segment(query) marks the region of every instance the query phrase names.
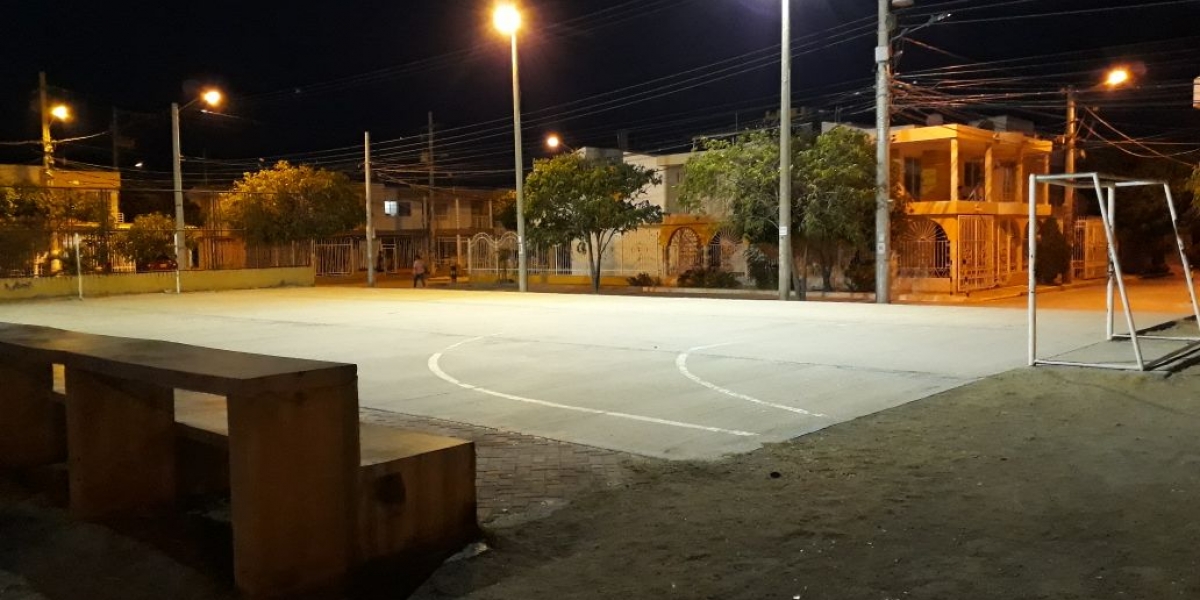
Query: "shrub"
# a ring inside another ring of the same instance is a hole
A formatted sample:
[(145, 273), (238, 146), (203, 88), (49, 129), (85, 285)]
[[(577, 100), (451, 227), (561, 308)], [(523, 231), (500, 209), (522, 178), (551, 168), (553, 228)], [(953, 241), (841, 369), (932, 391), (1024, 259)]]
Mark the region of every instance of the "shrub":
[(651, 276), (649, 273), (643, 272), (636, 276), (627, 278), (629, 285), (635, 287), (659, 287), (662, 283), (660, 278)]
[(734, 274), (715, 268), (698, 269), (690, 269), (680, 275), (677, 283), (678, 287), (693, 288), (736, 289), (741, 287), (741, 283)]
[(1045, 285), (1053, 285), (1060, 276), (1065, 276), (1070, 266), (1071, 259), (1069, 246), (1055, 218), (1049, 217), (1041, 223), (1037, 244), (1037, 261), (1035, 267), (1035, 277), (1038, 283)]

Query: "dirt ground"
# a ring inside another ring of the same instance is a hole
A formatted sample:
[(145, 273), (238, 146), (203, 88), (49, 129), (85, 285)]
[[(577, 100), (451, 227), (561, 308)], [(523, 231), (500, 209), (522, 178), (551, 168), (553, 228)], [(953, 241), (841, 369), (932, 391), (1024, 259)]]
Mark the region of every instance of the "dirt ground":
[(445, 566), (416, 594), (418, 598), (460, 597), (482, 599), (544, 598), (833, 599), (1133, 599), (1200, 598), (1200, 389), (1200, 367), (1170, 376), (1047, 368), (1019, 370), (786, 443), (716, 463), (655, 463), (624, 489), (597, 492), (538, 522), (491, 532), (492, 552)]
[[(423, 599), (614, 598), (907, 600), (1122, 599), (1200, 598), (1200, 387), (1200, 366), (1170, 376), (1051, 368), (1018, 370), (750, 454), (710, 463), (632, 462), (635, 473), (624, 486), (582, 493), (545, 518), (491, 522), (486, 553), (444, 565), (414, 596)], [(182, 565), (145, 545), (26, 501), (0, 486), (0, 600), (226, 598), (229, 592), (204, 570)]]

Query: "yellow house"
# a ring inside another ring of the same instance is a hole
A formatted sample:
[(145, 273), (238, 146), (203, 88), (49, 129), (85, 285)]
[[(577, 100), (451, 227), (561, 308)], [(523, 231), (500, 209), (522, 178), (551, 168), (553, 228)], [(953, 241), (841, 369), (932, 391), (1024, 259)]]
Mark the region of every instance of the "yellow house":
[[(1027, 276), (1025, 231), (1028, 223), (1027, 175), (1048, 173), (1053, 143), (1019, 132), (989, 130), (960, 124), (948, 124), (893, 130), (892, 143), (893, 164), (907, 213), (894, 237), (895, 291), (902, 293), (964, 293), (1022, 283)], [(1048, 194), (1039, 192), (1037, 214), (1044, 217), (1053, 214)]]
[(60, 189), (72, 189), (107, 199), (112, 214), (120, 223), (119, 202), (119, 192), (121, 185), (121, 177), (119, 172), (112, 171), (70, 170), (54, 170), (47, 173), (41, 166), (23, 165), (8, 165), (0, 164), (0, 186), (15, 186), (32, 185)]

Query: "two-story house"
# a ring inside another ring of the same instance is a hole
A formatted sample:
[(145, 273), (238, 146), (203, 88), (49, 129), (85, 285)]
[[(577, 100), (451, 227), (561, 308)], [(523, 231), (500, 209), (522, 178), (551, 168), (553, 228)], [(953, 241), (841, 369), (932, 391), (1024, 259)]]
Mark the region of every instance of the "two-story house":
[[(999, 131), (957, 124), (946, 124), (892, 130), (893, 167), (907, 215), (897, 226), (898, 231), (893, 240), (897, 292), (958, 294), (1021, 283), (1027, 277), (1026, 234), (1029, 213), (1027, 175), (1048, 173), (1053, 143), (1019, 131)], [(1045, 218), (1053, 213), (1045, 189), (1038, 196), (1037, 214)]]

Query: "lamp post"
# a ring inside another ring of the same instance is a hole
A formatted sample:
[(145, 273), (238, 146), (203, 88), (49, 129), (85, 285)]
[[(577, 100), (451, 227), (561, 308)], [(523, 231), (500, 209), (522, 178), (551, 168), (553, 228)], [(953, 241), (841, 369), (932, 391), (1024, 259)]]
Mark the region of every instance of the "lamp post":
[[(791, 222), (791, 187), (792, 162), (791, 149), (792, 145), (791, 92), (791, 63), (790, 0), (782, 0), (782, 26), (781, 75), (780, 142), (779, 221), (778, 225), (779, 239), (778, 267), (779, 291), (779, 299), (785, 301), (790, 297), (792, 257), (789, 230)], [(802, 295), (804, 290), (797, 290)]]
[[(1077, 110), (1077, 90), (1075, 86), (1068, 86), (1065, 91), (1067, 102), (1067, 113), (1066, 132), (1064, 137), (1065, 155), (1064, 171), (1069, 174), (1076, 173), (1077, 148), (1079, 124)], [(1064, 191), (1063, 220), (1063, 233), (1072, 251), (1072, 264), (1074, 255), (1075, 239), (1076, 196), (1074, 187), (1067, 186)], [(1126, 85), (1132, 81), (1131, 71), (1123, 67), (1116, 67), (1108, 71), (1101, 86), (1113, 89)], [(1070, 283), (1074, 277), (1074, 268), (1073, 263), (1064, 276), (1064, 283)]]
[(182, 184), (182, 166), (180, 132), (180, 112), (198, 102), (203, 102), (209, 106), (216, 107), (222, 103), (223, 99), (222, 93), (214, 88), (205, 91), (198, 97), (181, 106), (177, 102), (171, 105), (173, 168), (174, 203), (176, 227), (174, 240), (176, 265), (176, 293), (182, 292), (178, 274), (180, 269), (184, 268), (187, 255), (184, 234), (185, 230), (184, 207)]
[(54, 163), (52, 133), (51, 128), (52, 122), (56, 119), (62, 122), (70, 121), (71, 113), (69, 106), (60, 103), (53, 106), (49, 104), (45, 72), (39, 72), (39, 108), (41, 124), (43, 155), (43, 178), (49, 177)]
[(517, 8), (511, 4), (499, 4), (493, 13), (493, 22), (498, 31), (509, 36), (511, 40), (514, 133), (517, 231), (518, 243), (518, 287), (520, 292), (527, 292), (527, 265), (523, 190), (524, 186), (522, 145), (518, 40), (517, 33), (520, 29), (522, 18)]

